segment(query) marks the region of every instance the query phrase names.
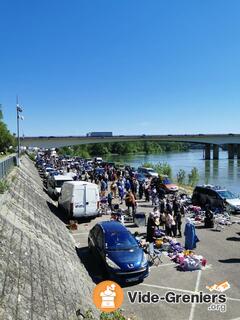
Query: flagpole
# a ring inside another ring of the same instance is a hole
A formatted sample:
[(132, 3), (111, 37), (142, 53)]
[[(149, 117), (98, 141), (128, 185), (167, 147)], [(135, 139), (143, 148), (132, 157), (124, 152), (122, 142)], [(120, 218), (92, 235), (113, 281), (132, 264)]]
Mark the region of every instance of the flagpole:
[(22, 112), (22, 108), (19, 105), (18, 98), (18, 94), (16, 97), (16, 104), (17, 120), (17, 137), (18, 141), (17, 156), (17, 166), (20, 166), (20, 138), (19, 125), (20, 113)]

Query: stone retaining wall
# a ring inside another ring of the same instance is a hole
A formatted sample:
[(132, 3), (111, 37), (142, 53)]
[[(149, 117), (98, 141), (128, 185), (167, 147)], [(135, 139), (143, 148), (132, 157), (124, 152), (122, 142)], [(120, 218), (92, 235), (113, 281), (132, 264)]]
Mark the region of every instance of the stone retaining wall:
[(87, 272), (77, 256), (73, 240), (68, 230), (62, 221), (57, 218), (51, 210), (54, 206), (52, 201), (43, 190), (42, 182), (36, 169), (30, 159), (23, 157), (20, 169), (16, 168), (12, 174), (9, 191), (4, 196), (0, 205), (0, 320), (6, 320), (10, 319), (27, 320), (59, 319), (68, 320), (82, 319), (76, 316), (76, 312), (79, 308), (83, 314), (88, 309), (92, 310), (97, 318), (98, 314), (92, 305), (92, 296), (93, 284)]

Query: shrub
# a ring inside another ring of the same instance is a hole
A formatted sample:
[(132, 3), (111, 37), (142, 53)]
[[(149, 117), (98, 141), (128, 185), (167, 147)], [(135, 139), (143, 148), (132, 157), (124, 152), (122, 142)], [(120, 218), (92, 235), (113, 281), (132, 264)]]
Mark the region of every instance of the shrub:
[(186, 173), (185, 170), (182, 169), (181, 168), (177, 174), (177, 182), (180, 184), (184, 184), (185, 182), (186, 177)]
[(144, 167), (150, 167), (154, 169), (159, 175), (166, 175), (171, 178), (172, 176), (172, 170), (171, 166), (167, 163), (166, 162), (160, 163), (160, 162), (156, 164), (150, 163), (145, 163), (141, 165)]
[(3, 194), (8, 188), (8, 184), (6, 180), (2, 179), (1, 181), (0, 179), (0, 194)]
[(29, 158), (33, 161), (35, 161), (35, 154), (31, 153), (28, 153)]
[(191, 171), (192, 172), (188, 175), (189, 185), (193, 187), (194, 186), (196, 185), (199, 180), (199, 175), (198, 170), (195, 166)]
[(122, 314), (122, 310), (118, 309), (120, 310), (117, 310), (113, 312), (109, 313), (104, 313), (106, 312), (101, 313), (100, 318), (100, 320), (125, 320), (130, 319), (132, 318), (127, 318)]

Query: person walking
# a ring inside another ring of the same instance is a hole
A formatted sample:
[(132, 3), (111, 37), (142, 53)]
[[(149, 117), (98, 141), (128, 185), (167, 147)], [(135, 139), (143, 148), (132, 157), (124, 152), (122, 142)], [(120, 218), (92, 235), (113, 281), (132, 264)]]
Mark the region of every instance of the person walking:
[(150, 189), (148, 182), (145, 181), (144, 185), (144, 189), (145, 201), (148, 202), (150, 201), (150, 196), (149, 187)]
[(108, 205), (111, 211), (112, 211), (112, 207), (113, 193), (111, 190), (108, 194), (107, 201), (108, 199)]
[(130, 206), (132, 209), (132, 214), (133, 218), (136, 210), (136, 200), (132, 192), (130, 191), (128, 191), (126, 196), (125, 198), (125, 202), (128, 209), (129, 214), (130, 212)]
[(173, 229), (175, 229), (171, 227), (175, 226), (175, 222), (173, 217), (171, 213), (169, 212), (168, 211), (166, 218), (166, 235), (168, 236), (172, 236), (173, 234)]
[(107, 188), (107, 184), (105, 180), (103, 179), (102, 178), (100, 188), (101, 192), (101, 196), (104, 197), (105, 197), (105, 195)]
[(163, 230), (167, 229), (166, 228), (166, 216), (165, 212), (160, 212), (160, 224)]
[(116, 181), (112, 181), (110, 187), (111, 192), (113, 193), (113, 197), (116, 198), (117, 194), (117, 186)]
[(120, 185), (119, 183), (118, 188), (118, 192), (120, 199), (120, 204), (124, 203), (123, 202), (124, 192), (124, 188), (121, 183)]
[(181, 237), (182, 237), (181, 227), (182, 223), (182, 216), (180, 210), (179, 211), (178, 210), (174, 216), (176, 225), (176, 233), (178, 230), (178, 236)]
[(139, 190), (138, 195), (139, 193), (139, 199), (142, 200), (144, 190), (143, 189), (143, 182), (139, 182)]
[(154, 241), (154, 237), (155, 225), (154, 214), (152, 211), (149, 215), (147, 222), (147, 232), (146, 241), (150, 243), (153, 243)]
[(213, 213), (210, 209), (209, 206), (206, 206), (205, 217), (204, 222), (205, 228), (213, 228), (214, 226), (214, 217)]
[(165, 213), (166, 211), (166, 198), (165, 197), (161, 200), (160, 205), (160, 211), (161, 213)]

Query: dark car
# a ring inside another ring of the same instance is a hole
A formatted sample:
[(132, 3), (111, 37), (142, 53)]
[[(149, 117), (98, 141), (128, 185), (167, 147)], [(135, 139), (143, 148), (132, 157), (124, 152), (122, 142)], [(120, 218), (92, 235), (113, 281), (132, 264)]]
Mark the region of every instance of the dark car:
[(139, 173), (137, 173), (136, 172), (135, 177), (139, 183), (144, 183), (147, 177), (143, 174)]
[(145, 254), (134, 237), (121, 223), (114, 221), (105, 221), (95, 225), (90, 231), (88, 239), (88, 244), (89, 248), (103, 263), (110, 277), (120, 282), (141, 282), (149, 273), (148, 260)]
[(223, 188), (217, 186), (207, 185), (203, 185), (201, 186), (196, 186), (193, 192), (192, 198), (192, 202), (194, 205), (198, 205), (202, 207), (209, 206), (213, 209), (215, 208), (222, 209), (226, 207), (227, 211), (232, 212), (230, 213), (240, 212), (240, 199), (235, 195), (231, 192)]
[(104, 175), (105, 171), (105, 169), (103, 168), (96, 168), (95, 170), (95, 174), (98, 175)]

